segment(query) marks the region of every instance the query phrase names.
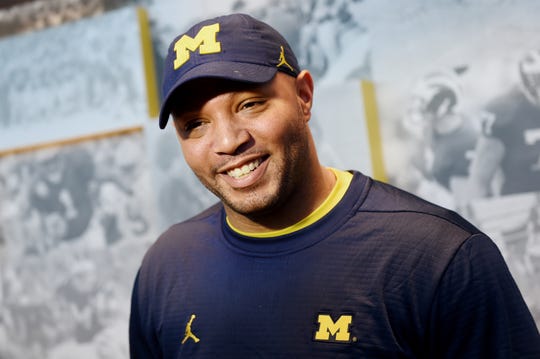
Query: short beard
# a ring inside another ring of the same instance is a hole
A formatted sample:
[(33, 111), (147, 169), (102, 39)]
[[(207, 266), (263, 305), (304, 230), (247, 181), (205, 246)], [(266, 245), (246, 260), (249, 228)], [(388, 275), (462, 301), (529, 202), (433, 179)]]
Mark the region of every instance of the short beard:
[(199, 177), (199, 181), (211, 192), (220, 199), (222, 203), (236, 213), (252, 219), (271, 213), (290, 197), (294, 185), (290, 177), (284, 175), (284, 168), (278, 169), (278, 176), (280, 180), (277, 187), (274, 192), (262, 195), (257, 193), (257, 187), (250, 189), (251, 193), (246, 194), (246, 198), (239, 200), (235, 200), (235, 194), (230, 195), (216, 187), (211, 185)]

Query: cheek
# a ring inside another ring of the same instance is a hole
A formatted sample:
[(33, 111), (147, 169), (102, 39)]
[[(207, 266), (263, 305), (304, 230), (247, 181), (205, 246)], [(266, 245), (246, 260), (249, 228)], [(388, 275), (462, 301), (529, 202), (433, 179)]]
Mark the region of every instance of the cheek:
[(294, 138), (305, 128), (306, 124), (300, 114), (300, 108), (298, 111), (294, 111), (295, 107), (291, 106), (284, 110), (275, 112), (264, 121), (257, 122), (256, 133), (260, 134), (260, 138), (264, 138), (270, 142), (286, 144), (290, 141), (291, 138)]

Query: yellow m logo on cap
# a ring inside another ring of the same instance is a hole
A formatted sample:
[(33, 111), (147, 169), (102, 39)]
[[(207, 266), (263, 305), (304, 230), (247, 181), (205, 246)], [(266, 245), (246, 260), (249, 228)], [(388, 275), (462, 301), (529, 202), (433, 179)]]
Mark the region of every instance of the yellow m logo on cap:
[(351, 340), (350, 336), (349, 327), (352, 322), (352, 315), (341, 315), (338, 320), (334, 322), (330, 315), (324, 314), (319, 314), (317, 320), (319, 324), (319, 328), (314, 337), (315, 340), (320, 341), (344, 342), (348, 342)]
[(221, 52), (221, 43), (216, 40), (217, 33), (220, 31), (220, 27), (219, 23), (215, 23), (215, 24), (203, 26), (194, 38), (184, 34), (174, 45), (174, 50), (176, 54), (176, 58), (174, 61), (174, 70), (176, 70), (185, 64), (190, 59), (190, 53), (198, 50), (200, 54), (212, 54)]

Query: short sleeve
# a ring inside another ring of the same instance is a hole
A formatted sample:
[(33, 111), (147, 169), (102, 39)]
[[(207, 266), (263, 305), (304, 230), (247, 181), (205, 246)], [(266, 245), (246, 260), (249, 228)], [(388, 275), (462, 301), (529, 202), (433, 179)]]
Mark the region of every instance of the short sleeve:
[(540, 358), (540, 335), (530, 312), (500, 252), (493, 241), (483, 234), (475, 234), (463, 243), (448, 266), (440, 282), (433, 305), (428, 338), (431, 353), (430, 357), (449, 358)]

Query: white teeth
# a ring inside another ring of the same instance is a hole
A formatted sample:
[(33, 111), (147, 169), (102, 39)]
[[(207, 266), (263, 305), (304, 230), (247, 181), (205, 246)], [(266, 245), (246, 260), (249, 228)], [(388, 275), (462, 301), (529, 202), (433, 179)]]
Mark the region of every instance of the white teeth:
[(227, 172), (228, 175), (234, 178), (240, 178), (248, 174), (255, 169), (260, 165), (261, 161), (262, 160), (258, 159), (254, 161), (242, 166), (243, 167), (236, 168)]

